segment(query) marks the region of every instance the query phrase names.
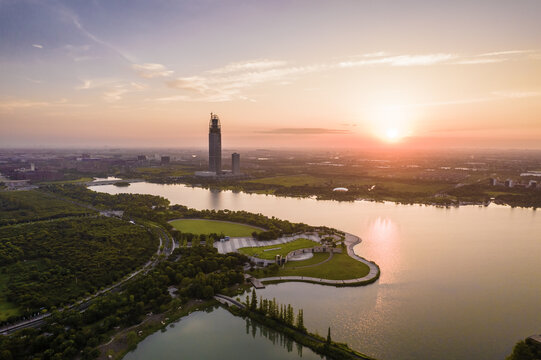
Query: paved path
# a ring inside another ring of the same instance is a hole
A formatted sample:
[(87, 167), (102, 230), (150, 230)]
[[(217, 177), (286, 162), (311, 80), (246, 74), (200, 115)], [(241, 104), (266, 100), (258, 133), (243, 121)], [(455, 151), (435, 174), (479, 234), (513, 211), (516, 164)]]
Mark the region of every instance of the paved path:
[(216, 294), (214, 297), (216, 300), (223, 304), (232, 305), (236, 306), (242, 309), (246, 308), (245, 307), (245, 305), (230, 297), (220, 294)]
[[(292, 267), (289, 267), (289, 269), (297, 269), (308, 268), (318, 266), (329, 261), (333, 258), (334, 253), (332, 252), (330, 252), (328, 257), (322, 261), (321, 262), (309, 265)], [(291, 261), (290, 259), (289, 261)]]
[(316, 242), (320, 242), (321, 240), (318, 234), (298, 234), (300, 235), (288, 236), (282, 237), (274, 240), (264, 241), (260, 241), (256, 240), (251, 237), (236, 237), (232, 238), (228, 241), (222, 242), (215, 242), (214, 247), (216, 247), (219, 253), (237, 252), (239, 248), (248, 247), (257, 247), (284, 244), (291, 241), (302, 238), (312, 240)]
[(379, 268), (376, 264), (365, 259), (355, 254), (353, 247), (361, 242), (361, 238), (346, 232), (345, 243), (347, 247), (347, 252), (350, 257), (365, 264), (370, 268), (369, 273), (365, 276), (360, 278), (344, 280), (333, 280), (302, 276), (292, 276), (274, 277), (260, 278), (260, 282), (285, 282), (292, 281), (316, 283), (324, 285), (343, 286), (353, 286), (371, 283), (379, 278), (380, 272)]

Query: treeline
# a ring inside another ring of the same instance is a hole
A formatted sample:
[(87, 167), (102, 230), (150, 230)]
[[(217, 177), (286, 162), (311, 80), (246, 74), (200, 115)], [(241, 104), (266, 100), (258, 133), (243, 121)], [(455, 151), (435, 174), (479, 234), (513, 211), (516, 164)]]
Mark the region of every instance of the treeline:
[(124, 210), (125, 217), (146, 219), (157, 222), (171, 231), (174, 231), (168, 220), (176, 218), (197, 218), (229, 221), (243, 223), (266, 229), (253, 235), (258, 239), (263, 240), (274, 239), (286, 234), (314, 231), (317, 228), (301, 223), (294, 223), (274, 217), (269, 217), (244, 211), (216, 210), (200, 210), (192, 209), (182, 205), (175, 205), (169, 206), (169, 201), (161, 197), (151, 195), (129, 194), (121, 194), (113, 195), (95, 192), (82, 186), (67, 184), (69, 185), (50, 185), (44, 188), (47, 191), (101, 208), (105, 209)]
[(456, 196), (459, 201), (464, 201), (484, 203), (488, 202), (491, 198), (491, 192), (508, 192), (505, 194), (496, 194), (493, 199), (496, 203), (519, 207), (526, 207), (541, 208), (541, 190), (515, 187), (513, 188), (499, 187), (482, 184), (472, 184), (453, 189), (447, 192), (448, 195)]
[(38, 191), (32, 190), (30, 191), (4, 191), (0, 192), (0, 226), (4, 226), (23, 222), (53, 219), (69, 216), (79, 216), (88, 214), (94, 212), (87, 209), (46, 195)]
[[(84, 360), (96, 358), (100, 353), (95, 346), (106, 341), (115, 327), (126, 327), (140, 323), (148, 312), (159, 313), (171, 308), (176, 308), (193, 298), (211, 299), (215, 292), (222, 291), (228, 293), (227, 287), (244, 282), (242, 267), (247, 259), (239, 254), (219, 255), (215, 249), (204, 247), (176, 249), (169, 259), (161, 263), (149, 273), (131, 281), (125, 286), (122, 292), (112, 293), (99, 297), (83, 312), (75, 310), (56, 312), (49, 319), (46, 325), (40, 329), (25, 329), (9, 336), (0, 336), (0, 359), (71, 359), (80, 358)], [(167, 288), (171, 286), (178, 287), (178, 298), (172, 299)]]
[(0, 271), (9, 278), (5, 295), (7, 300), (16, 304), (27, 313), (32, 313), (41, 308), (48, 308), (76, 300), (120, 279), (125, 275), (147, 261), (158, 248), (158, 240), (143, 228), (115, 218), (95, 217), (97, 218), (71, 218), (42, 223), (32, 223), (21, 225), (3, 227), (0, 236)]
[(512, 354), (507, 357), (506, 356), (506, 360), (536, 360), (541, 359), (541, 344), (533, 342), (535, 340), (529, 339), (519, 341), (514, 347)]
[(83, 186), (70, 184), (62, 185), (46, 185), (43, 190), (65, 197), (77, 200), (91, 205), (100, 209), (108, 209), (121, 210), (125, 212), (127, 216), (149, 219), (152, 219), (155, 215), (154, 210), (158, 210), (166, 208), (169, 204), (168, 200), (162, 197), (143, 194), (122, 194), (112, 195), (105, 193), (101, 193), (90, 190)]
[(235, 314), (247, 316), (262, 324), (278, 331), (284, 334), (298, 343), (308, 347), (317, 353), (327, 356), (332, 359), (372, 359), (369, 357), (351, 349), (345, 344), (332, 341), (331, 336), (330, 327), (326, 338), (308, 332), (305, 327), (303, 313), (302, 309), (298, 311), (298, 315), (294, 317), (294, 310), (291, 305), (278, 304), (275, 299), (269, 300), (261, 298), (258, 300), (254, 289), (251, 296), (247, 296), (245, 303), (246, 309), (239, 309), (232, 307), (229, 310)]

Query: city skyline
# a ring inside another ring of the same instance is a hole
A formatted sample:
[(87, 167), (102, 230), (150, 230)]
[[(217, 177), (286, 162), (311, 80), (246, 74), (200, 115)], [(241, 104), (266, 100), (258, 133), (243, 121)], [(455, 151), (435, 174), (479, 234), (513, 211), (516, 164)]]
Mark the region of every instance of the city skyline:
[(505, 1), (477, 2), (414, 1), (374, 3), (365, 1), (255, 2), (230, 1), (142, 2), (41, 2), (4, 0), (0, 2), (0, 65), (0, 126), (0, 141), (4, 147), (68, 147), (72, 146), (121, 147), (178, 147), (203, 146), (208, 112), (217, 112), (228, 121), (228, 139), (223, 147), (277, 147), (281, 148), (326, 147), (436, 147), (541, 148), (541, 33), (537, 17), (541, 10), (539, 2), (533, 0), (510, 3)]

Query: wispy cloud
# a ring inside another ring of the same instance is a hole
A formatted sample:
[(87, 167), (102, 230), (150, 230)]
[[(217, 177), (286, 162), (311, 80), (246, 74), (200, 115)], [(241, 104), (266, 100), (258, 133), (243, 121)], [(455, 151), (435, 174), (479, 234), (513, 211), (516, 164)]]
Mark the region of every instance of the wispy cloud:
[(128, 83), (123, 83), (115, 85), (111, 87), (103, 93), (103, 99), (109, 103), (113, 103), (122, 100), (125, 94), (137, 91), (142, 91), (145, 87), (139, 83), (133, 82)]
[(189, 92), (199, 100), (214, 102), (229, 101), (237, 99), (250, 100), (250, 98), (242, 94), (242, 90), (263, 83), (281, 83), (285, 77), (289, 79), (296, 75), (319, 71), (323, 65), (300, 66), (286, 66), (286, 61), (267, 61), (261, 62), (255, 61), (251, 62), (237, 63), (230, 64), (218, 69), (208, 71), (200, 75), (187, 77), (182, 77), (172, 80), (166, 82), (169, 87), (184, 90)]
[(412, 55), (384, 56), (372, 56), (366, 59), (352, 60), (339, 62), (338, 66), (343, 68), (379, 65), (402, 66), (425, 66), (438, 64), (446, 62), (457, 57), (458, 55), (438, 53), (436, 54)]
[[(400, 67), (454, 65), (473, 65), (498, 63), (518, 58), (522, 55), (527, 54), (531, 56), (537, 52), (534, 50), (511, 50), (469, 55), (462, 55), (450, 53), (416, 54), (408, 54), (392, 55), (387, 52), (376, 52), (358, 55), (342, 60), (324, 63), (305, 65), (296, 65), (282, 60), (266, 59), (258, 59), (231, 63), (215, 69), (211, 69), (195, 75), (180, 77), (166, 81), (167, 87), (188, 92), (180, 96), (172, 96), (155, 99), (157, 101), (203, 101), (216, 102), (238, 100), (252, 100), (251, 96), (246, 94), (247, 89), (263, 83), (287, 84), (299, 76), (312, 73), (343, 69), (382, 66)], [(158, 67), (154, 69), (137, 69), (148, 71), (156, 71), (159, 76), (169, 75), (164, 67)], [(154, 73), (150, 72), (146, 77), (150, 77)]]
[(334, 134), (346, 134), (351, 132), (348, 130), (339, 129), (317, 128), (279, 128), (273, 129), (268, 130), (258, 131), (260, 133), (270, 134), (297, 135), (311, 135)]
[(224, 74), (242, 71), (257, 71), (274, 68), (285, 66), (287, 62), (279, 60), (270, 60), (265, 59), (261, 60), (256, 60), (240, 62), (231, 63), (223, 67), (212, 70), (206, 72), (212, 74)]
[(133, 64), (132, 69), (140, 76), (144, 78), (167, 77), (175, 73), (171, 70), (168, 70), (164, 65), (156, 63), (145, 63), (143, 64)]
[(492, 93), (493, 95), (502, 98), (512, 98), (510, 99), (524, 98), (537, 97), (541, 96), (541, 92), (539, 91), (496, 91)]
[(43, 49), (43, 45), (39, 44), (32, 44), (32, 46), (36, 48)]
[(61, 106), (64, 107), (84, 107), (88, 105), (84, 104), (80, 104), (70, 103), (67, 99), (63, 98), (55, 101), (39, 101), (24, 99), (14, 99), (10, 98), (2, 101), (0, 101), (0, 110), (6, 110), (10, 111), (18, 109), (32, 108), (49, 107)]
[(493, 52), (485, 53), (479, 55), (477, 55), (481, 57), (486, 56), (490, 57), (495, 56), (510, 55), (514, 55), (532, 53), (537, 51), (538, 50), (531, 49), (528, 49), (524, 50), (509, 50)]
[(128, 55), (107, 41), (103, 40), (86, 29), (82, 24), (77, 16), (70, 10), (64, 7), (59, 7), (58, 10), (60, 14), (70, 22), (84, 35), (90, 39), (94, 42), (110, 50), (119, 56), (120, 58), (129, 63), (135, 63), (135, 61)]
[(541, 91), (494, 91), (487, 95), (471, 98), (448, 100), (414, 104), (404, 106), (407, 107), (432, 107), (454, 105), (469, 104), (499, 101), (506, 99), (516, 99), (536, 97), (541, 97)]

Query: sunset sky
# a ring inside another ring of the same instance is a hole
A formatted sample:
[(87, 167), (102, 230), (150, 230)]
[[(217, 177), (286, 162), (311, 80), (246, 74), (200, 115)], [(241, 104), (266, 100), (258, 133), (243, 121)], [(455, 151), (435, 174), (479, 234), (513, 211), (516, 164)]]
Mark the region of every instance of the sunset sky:
[(273, 1), (127, 1), (48, 1), (0, 0), (0, 147), (47, 146), (179, 147), (205, 146), (210, 111), (221, 117), (224, 147), (334, 147), (393, 146), (541, 148), (541, 1), (533, 0), (439, 1), (435, 0)]

